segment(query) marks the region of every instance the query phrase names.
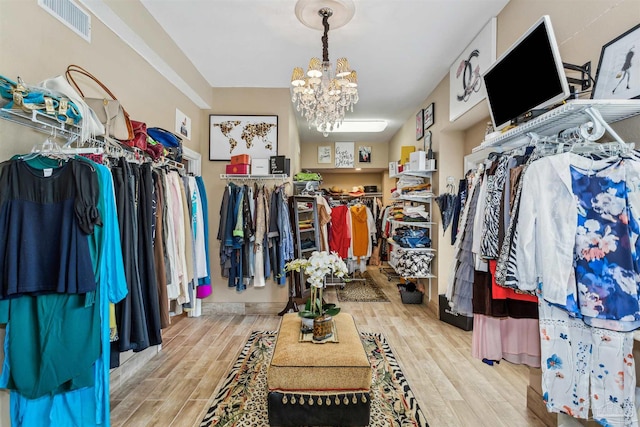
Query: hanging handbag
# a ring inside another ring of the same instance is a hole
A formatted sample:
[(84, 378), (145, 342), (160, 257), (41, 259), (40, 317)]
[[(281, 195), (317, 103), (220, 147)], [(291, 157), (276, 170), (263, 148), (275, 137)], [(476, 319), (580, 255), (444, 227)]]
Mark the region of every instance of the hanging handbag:
[[(107, 135), (116, 139), (124, 141), (135, 139), (133, 128), (128, 114), (114, 95), (100, 80), (83, 68), (77, 65), (68, 65), (65, 75), (67, 79), (77, 90), (83, 98), (86, 103), (92, 108), (102, 123), (105, 127)], [(92, 98), (86, 97), (73, 77), (72, 73), (76, 73), (88, 77), (100, 86), (112, 99), (104, 98)]]
[(173, 133), (161, 128), (155, 127), (147, 129), (148, 134), (152, 139), (161, 144), (166, 148), (168, 152), (167, 157), (177, 162), (182, 162), (183, 149), (182, 148), (182, 139)]

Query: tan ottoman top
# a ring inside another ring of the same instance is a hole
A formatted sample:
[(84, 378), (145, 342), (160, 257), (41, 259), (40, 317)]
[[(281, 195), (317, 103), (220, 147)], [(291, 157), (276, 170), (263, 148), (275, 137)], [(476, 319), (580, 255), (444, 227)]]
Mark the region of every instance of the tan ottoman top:
[(371, 367), (352, 316), (343, 312), (334, 317), (339, 342), (319, 344), (308, 342), (299, 342), (301, 320), (297, 313), (287, 313), (282, 318), (275, 349), (267, 375), (268, 387), (270, 391), (324, 391), (331, 392), (354, 391), (369, 391), (371, 384)]

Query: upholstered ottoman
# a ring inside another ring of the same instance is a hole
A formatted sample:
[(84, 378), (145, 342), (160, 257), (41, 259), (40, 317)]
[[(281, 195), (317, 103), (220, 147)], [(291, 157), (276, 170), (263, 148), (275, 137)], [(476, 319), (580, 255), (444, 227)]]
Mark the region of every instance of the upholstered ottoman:
[(338, 341), (321, 344), (309, 342), (300, 342), (300, 317), (295, 313), (288, 313), (282, 318), (274, 352), (267, 374), (269, 422), (271, 426), (365, 426), (369, 424), (371, 375), (371, 367), (352, 316), (343, 312), (334, 317)]

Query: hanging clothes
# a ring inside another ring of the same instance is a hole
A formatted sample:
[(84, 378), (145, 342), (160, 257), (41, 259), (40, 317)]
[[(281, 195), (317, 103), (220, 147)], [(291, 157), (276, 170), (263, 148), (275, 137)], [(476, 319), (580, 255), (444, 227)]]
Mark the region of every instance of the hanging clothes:
[[(64, 425), (101, 426), (108, 427), (110, 423), (109, 416), (109, 352), (110, 331), (109, 322), (109, 303), (115, 303), (124, 298), (127, 292), (112, 182), (111, 174), (107, 168), (101, 165), (93, 165), (98, 172), (100, 192), (96, 211), (102, 219), (102, 226), (97, 227), (89, 239), (89, 246), (97, 282), (96, 305), (99, 309), (100, 329), (101, 355), (95, 362), (93, 366), (94, 385), (67, 392), (44, 396), (34, 400), (28, 399), (15, 391), (11, 391), (11, 425), (15, 427), (27, 427), (35, 425), (43, 427), (51, 427)], [(11, 369), (10, 358), (5, 358), (5, 368), (0, 379), (0, 387), (5, 387), (8, 373)], [(7, 349), (11, 333), (12, 321), (8, 322), (5, 343)], [(68, 329), (62, 327), (61, 331), (71, 331), (76, 325), (71, 324)], [(0, 313), (4, 312), (1, 306), (9, 301), (0, 301)], [(12, 316), (18, 316), (19, 312), (12, 309)], [(63, 354), (70, 355), (71, 349), (67, 348)], [(85, 331), (87, 323), (81, 323)], [(20, 357), (25, 357), (23, 352)], [(53, 335), (48, 338), (54, 339)]]
[(201, 176), (196, 176), (196, 182), (198, 190), (198, 195), (200, 199), (201, 210), (203, 219), (202, 220), (202, 224), (205, 254), (206, 270), (207, 274), (203, 277), (199, 277), (199, 285), (197, 291), (197, 297), (202, 299), (210, 295), (212, 291), (211, 286), (211, 281), (210, 254), (209, 241), (208, 202), (204, 182)]
[(348, 253), (351, 242), (351, 232), (347, 224), (347, 216), (349, 212), (347, 205), (340, 205), (332, 207), (331, 216), (331, 226), (329, 232), (329, 245), (331, 252), (336, 252), (340, 257), (344, 259), (348, 258)]

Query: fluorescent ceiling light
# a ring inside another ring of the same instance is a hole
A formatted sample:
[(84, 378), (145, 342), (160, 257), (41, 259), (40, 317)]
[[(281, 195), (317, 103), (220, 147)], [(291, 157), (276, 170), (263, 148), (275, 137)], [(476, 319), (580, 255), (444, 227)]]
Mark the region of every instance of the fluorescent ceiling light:
[(337, 133), (356, 132), (381, 132), (385, 130), (387, 126), (387, 121), (383, 120), (366, 120), (358, 121), (352, 120), (354, 121), (345, 121), (339, 126), (335, 129), (329, 132)]

